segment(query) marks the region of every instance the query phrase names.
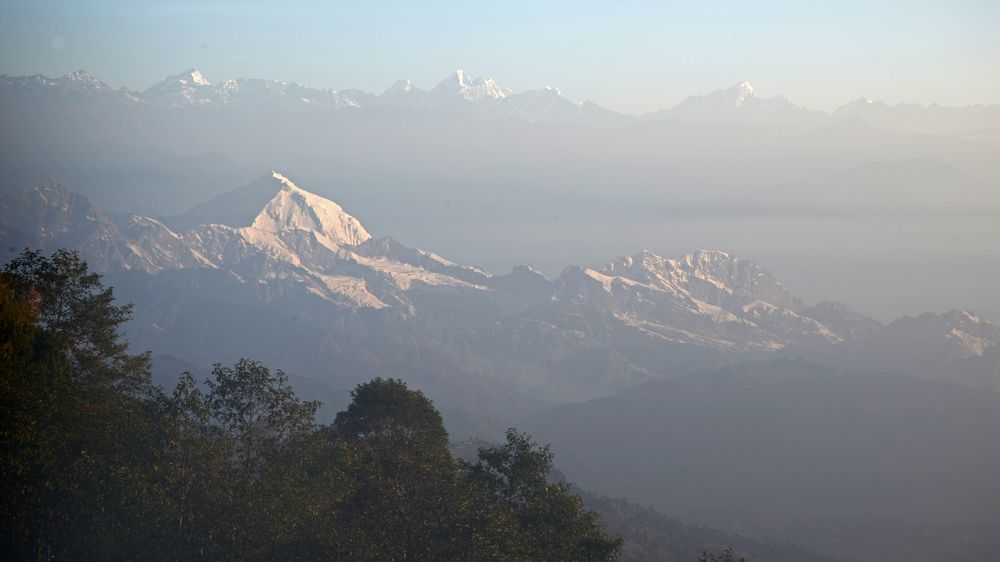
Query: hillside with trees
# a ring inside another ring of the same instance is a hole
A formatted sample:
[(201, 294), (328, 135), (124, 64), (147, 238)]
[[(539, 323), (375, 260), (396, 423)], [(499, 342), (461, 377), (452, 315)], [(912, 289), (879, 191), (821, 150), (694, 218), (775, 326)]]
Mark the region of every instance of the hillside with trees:
[(549, 480), (552, 453), (512, 429), (505, 444), (480, 450), (476, 462), (456, 462), (448, 450), (448, 435), (432, 402), (397, 379), (377, 378), (354, 389), (350, 406), (326, 426), (312, 419), (319, 404), (296, 398), (284, 373), (245, 358), (231, 366), (217, 365), (203, 385), (187, 373), (170, 393), (150, 383), (149, 355), (132, 355), (119, 330), (131, 313), (73, 251), (58, 251), (50, 257), (27, 250), (7, 265), (0, 279), (0, 481), (0, 547), (6, 560), (102, 559), (111, 560), (482, 559), (610, 560), (619, 557), (623, 541), (605, 534), (598, 516), (585, 508), (567, 484)]

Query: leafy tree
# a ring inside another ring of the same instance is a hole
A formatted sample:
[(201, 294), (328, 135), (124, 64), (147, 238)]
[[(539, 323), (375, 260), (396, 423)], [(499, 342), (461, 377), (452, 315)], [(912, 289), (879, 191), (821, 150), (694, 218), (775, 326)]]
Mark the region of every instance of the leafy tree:
[(567, 560), (614, 560), (621, 554), (622, 539), (608, 537), (604, 532), (599, 519), (594, 512), (584, 509), (580, 498), (572, 494), (567, 483), (550, 481), (553, 456), (548, 446), (540, 447), (526, 435), (511, 428), (507, 432), (504, 445), (479, 449), (479, 462), (468, 467), (470, 477), (484, 487), (494, 498), (513, 512), (519, 524), (518, 532), (526, 539), (523, 547), (527, 556)]
[(447, 455), (448, 436), (440, 414), (422, 392), (410, 390), (402, 380), (378, 378), (360, 385), (351, 393), (352, 401), (346, 410), (337, 414), (332, 429), (339, 438), (365, 443), (384, 450), (405, 451), (410, 454), (436, 456)]
[(221, 558), (214, 537), (218, 532), (218, 522), (224, 519), (230, 497), (231, 477), (229, 473), (233, 456), (232, 442), (221, 427), (212, 421), (212, 408), (207, 397), (199, 387), (193, 375), (184, 372), (180, 378), (172, 394), (163, 398), (160, 406), (163, 438), (160, 454), (163, 471), (162, 487), (170, 499), (169, 516), (163, 539), (170, 547), (167, 553), (173, 559)]
[(401, 380), (377, 378), (357, 387), (352, 393), (352, 401), (347, 410), (338, 414), (330, 430), (334, 438), (354, 446), (358, 456), (352, 466), (356, 487), (345, 502), (341, 524), (350, 529), (352, 541), (345, 555), (350, 558), (427, 559), (455, 558), (461, 550), (462, 540), (450, 540), (460, 528), (453, 505), (460, 492), (459, 474), (447, 447), (448, 436), (439, 413), (421, 392), (409, 390)]
[(149, 383), (150, 363), (149, 354), (129, 355), (127, 341), (122, 337), (121, 326), (131, 318), (133, 305), (129, 303), (119, 306), (114, 303), (113, 288), (102, 286), (100, 274), (91, 272), (75, 250), (58, 249), (49, 258), (37, 250), (26, 249), (6, 265), (2, 273), (14, 299), (29, 304), (42, 327), (64, 340), (72, 359), (74, 376), (89, 382), (112, 385), (131, 390), (144, 390)]
[(260, 465), (265, 455), (274, 454), (293, 435), (311, 430), (315, 414), (320, 405), (317, 401), (305, 402), (298, 399), (288, 383), (287, 375), (281, 369), (273, 373), (261, 363), (247, 359), (241, 359), (232, 367), (215, 364), (212, 375), (206, 382), (210, 390), (207, 400), (211, 416), (234, 441), (238, 460), (246, 468), (254, 468)]
[[(79, 549), (109, 558), (122, 557), (129, 546), (143, 540), (159, 518), (159, 503), (148, 461), (154, 450), (150, 396), (155, 394), (148, 385), (148, 356), (128, 356), (126, 344), (118, 339), (118, 326), (128, 318), (129, 307), (114, 307), (112, 291), (101, 288), (100, 282), (72, 252), (58, 252), (50, 259), (28, 250), (0, 273), (0, 356), (0, 442), (3, 489), (3, 540), (16, 558), (67, 558)], [(142, 528), (136, 522), (150, 523)]]

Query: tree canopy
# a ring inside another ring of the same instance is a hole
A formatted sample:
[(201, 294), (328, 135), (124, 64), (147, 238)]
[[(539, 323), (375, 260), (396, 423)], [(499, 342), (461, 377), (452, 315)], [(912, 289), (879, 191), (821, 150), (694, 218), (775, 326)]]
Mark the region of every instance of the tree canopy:
[(10, 560), (102, 559), (222, 560), (325, 559), (390, 560), (613, 560), (620, 554), (622, 542), (606, 535), (599, 520), (564, 483), (551, 482), (552, 452), (512, 429), (505, 444), (481, 449), (475, 464), (453, 460), (441, 416), (427, 397), (396, 379), (380, 377), (356, 387), (349, 407), (328, 427), (313, 421), (319, 403), (296, 398), (284, 373), (245, 358), (228, 367), (218, 363), (204, 382), (186, 372), (170, 393), (150, 383), (149, 354), (130, 354), (120, 328), (131, 316), (131, 305), (115, 305), (114, 295), (74, 252), (62, 250), (49, 256), (28, 249), (4, 268), (0, 281), (0, 551)]

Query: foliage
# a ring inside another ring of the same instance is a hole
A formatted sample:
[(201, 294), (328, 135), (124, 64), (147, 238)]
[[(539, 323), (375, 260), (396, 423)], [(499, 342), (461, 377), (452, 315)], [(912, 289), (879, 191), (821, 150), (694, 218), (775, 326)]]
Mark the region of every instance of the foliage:
[(565, 484), (549, 482), (552, 453), (512, 429), (504, 446), (482, 449), (476, 465), (454, 462), (440, 414), (423, 394), (394, 379), (375, 379), (356, 388), (351, 405), (328, 427), (313, 422), (319, 403), (300, 401), (289, 388), (286, 375), (245, 358), (230, 366), (217, 365), (203, 385), (186, 373), (169, 395), (150, 384), (148, 355), (130, 355), (119, 328), (130, 318), (131, 306), (115, 306), (113, 295), (73, 252), (59, 251), (50, 257), (26, 250), (0, 274), (0, 550), (10, 560), (98, 559), (227, 560), (318, 559), (605, 560), (617, 557), (622, 541), (606, 536), (598, 519)]
[(232, 367), (215, 364), (211, 377), (206, 382), (210, 390), (207, 400), (211, 416), (226, 433), (235, 444), (239, 459), (247, 468), (257, 467), (263, 460), (263, 456), (276, 454), (291, 436), (309, 431), (320, 402), (303, 402), (297, 399), (288, 383), (286, 374), (279, 370), (274, 373), (256, 361), (241, 359)]
[(142, 389), (149, 381), (149, 354), (129, 355), (127, 342), (121, 335), (121, 327), (131, 316), (133, 304), (115, 305), (112, 287), (102, 287), (100, 275), (91, 271), (76, 251), (61, 249), (48, 258), (38, 251), (27, 249), (8, 263), (2, 274), (13, 298), (30, 306), (40, 326), (64, 341), (73, 364), (72, 376), (91, 382), (118, 386), (124, 389)]
[(478, 462), (467, 467), (472, 479), (489, 493), (495, 501), (513, 513), (517, 524), (517, 532), (524, 537), (524, 555), (529, 556), (535, 552), (548, 552), (554, 560), (616, 560), (621, 553), (622, 539), (605, 536), (597, 514), (585, 509), (579, 496), (572, 494), (566, 482), (552, 482), (549, 477), (552, 470), (553, 455), (548, 446), (540, 447), (526, 435), (512, 428), (507, 431), (506, 442), (500, 446), (480, 448)]

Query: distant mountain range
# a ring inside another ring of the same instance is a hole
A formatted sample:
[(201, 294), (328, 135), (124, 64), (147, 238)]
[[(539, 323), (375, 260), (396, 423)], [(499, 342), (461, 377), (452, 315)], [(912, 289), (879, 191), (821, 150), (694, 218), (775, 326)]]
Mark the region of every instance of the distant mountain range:
[(301, 111), (423, 112), (473, 115), (482, 119), (615, 126), (650, 120), (672, 120), (696, 123), (726, 123), (774, 126), (798, 132), (841, 122), (858, 122), (893, 131), (972, 136), (995, 135), (1000, 128), (1000, 105), (949, 107), (901, 103), (896, 105), (860, 98), (830, 113), (801, 107), (781, 96), (761, 97), (747, 81), (703, 95), (691, 96), (672, 107), (641, 116), (627, 115), (587, 102), (570, 101), (558, 88), (548, 87), (516, 93), (487, 78), (470, 76), (459, 69), (428, 90), (422, 90), (408, 80), (399, 80), (379, 95), (356, 89), (320, 89), (272, 79), (242, 78), (213, 83), (196, 67), (166, 78), (144, 90), (115, 89), (82, 70), (57, 77), (0, 75), (0, 96), (32, 96), (50, 99), (58, 97), (68, 102), (182, 107)]
[(839, 303), (805, 304), (759, 264), (719, 251), (702, 250), (671, 260), (647, 251), (614, 259), (602, 267), (570, 266), (552, 280), (526, 265), (500, 276), (407, 246), (389, 237), (375, 238), (337, 203), (307, 191), (276, 171), (170, 219), (107, 215), (83, 196), (51, 182), (13, 192), (0, 203), (0, 232), (6, 257), (26, 246), (79, 248), (92, 267), (107, 274), (122, 296), (138, 303), (130, 335), (135, 346), (203, 365), (253, 352), (270, 363), (343, 388), (374, 373), (398, 373), (425, 387), (447, 407), (461, 408), (496, 418), (556, 403), (604, 396), (646, 380), (667, 379), (695, 370), (760, 357), (792, 355), (838, 365), (893, 370), (975, 386), (1000, 388), (1000, 329), (972, 312), (956, 311), (901, 319), (886, 326)]

